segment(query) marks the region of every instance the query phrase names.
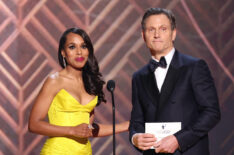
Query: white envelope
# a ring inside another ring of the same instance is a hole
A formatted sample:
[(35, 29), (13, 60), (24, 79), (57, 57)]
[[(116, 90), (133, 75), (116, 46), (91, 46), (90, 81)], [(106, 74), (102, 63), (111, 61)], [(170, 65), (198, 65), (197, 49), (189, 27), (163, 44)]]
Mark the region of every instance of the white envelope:
[[(149, 133), (154, 134), (157, 139), (157, 141), (159, 141), (163, 138), (167, 136), (171, 135), (181, 130), (181, 122), (161, 122), (159, 123), (145, 123), (145, 133)], [(153, 147), (150, 149), (154, 149)]]

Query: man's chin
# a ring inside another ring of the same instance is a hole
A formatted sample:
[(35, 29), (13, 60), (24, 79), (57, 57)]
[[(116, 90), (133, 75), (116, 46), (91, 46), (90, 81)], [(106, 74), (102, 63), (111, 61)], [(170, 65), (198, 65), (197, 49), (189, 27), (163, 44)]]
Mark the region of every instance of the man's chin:
[(151, 50), (151, 54), (153, 55), (161, 53), (163, 53), (163, 50), (160, 48), (155, 48)]

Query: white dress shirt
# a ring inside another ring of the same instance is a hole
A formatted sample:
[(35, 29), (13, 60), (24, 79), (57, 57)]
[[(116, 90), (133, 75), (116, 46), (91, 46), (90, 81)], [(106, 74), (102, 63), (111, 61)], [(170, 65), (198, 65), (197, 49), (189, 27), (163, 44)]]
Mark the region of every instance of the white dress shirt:
[[(173, 56), (175, 52), (175, 48), (173, 48), (165, 57), (164, 55), (167, 65), (167, 67), (166, 68), (158, 67), (155, 71), (154, 73), (156, 78), (157, 86), (160, 93), (161, 91), (161, 89), (165, 79), (167, 72), (171, 62)], [(155, 59), (152, 55), (152, 59), (158, 62), (160, 61), (156, 59)]]
[[(165, 79), (166, 75), (172, 59), (175, 52), (175, 48), (173, 48), (165, 57), (164, 55), (167, 65), (167, 67), (166, 68), (158, 67), (155, 71), (154, 73), (156, 78), (155, 81), (156, 79), (157, 86), (160, 93), (161, 91), (161, 89)], [(132, 137), (132, 139), (131, 140), (133, 145), (134, 145), (133, 141), (133, 137), (137, 135), (138, 134), (143, 134), (141, 133), (135, 133)], [(152, 60), (153, 59), (158, 62), (160, 61), (156, 59), (152, 56)]]

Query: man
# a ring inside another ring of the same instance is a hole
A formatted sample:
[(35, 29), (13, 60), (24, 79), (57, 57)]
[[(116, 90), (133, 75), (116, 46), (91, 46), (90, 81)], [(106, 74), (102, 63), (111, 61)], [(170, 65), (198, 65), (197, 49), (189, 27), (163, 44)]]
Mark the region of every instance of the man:
[[(172, 153), (176, 155), (205, 155), (209, 154), (208, 132), (215, 126), (220, 119), (220, 113), (218, 99), (213, 79), (205, 61), (178, 52), (174, 47), (173, 43), (176, 37), (176, 25), (175, 18), (171, 11), (159, 8), (150, 8), (145, 13), (142, 20), (142, 36), (151, 53), (152, 59), (149, 64), (145, 65), (142, 69), (134, 73), (132, 81), (132, 108), (130, 126), (130, 141), (138, 150), (143, 152), (144, 155), (150, 155), (164, 153)], [(161, 140), (156, 142), (156, 135), (145, 133), (145, 122), (181, 122), (181, 130), (172, 135), (166, 137)], [(149, 149), (153, 146), (156, 149)]]

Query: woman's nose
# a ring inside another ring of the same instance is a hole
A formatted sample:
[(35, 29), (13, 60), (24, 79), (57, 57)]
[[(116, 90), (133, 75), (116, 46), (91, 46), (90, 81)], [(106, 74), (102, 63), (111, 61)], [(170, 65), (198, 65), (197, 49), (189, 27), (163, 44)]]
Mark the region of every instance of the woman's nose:
[(77, 52), (78, 55), (81, 55), (82, 54), (82, 50), (80, 49), (78, 49)]

